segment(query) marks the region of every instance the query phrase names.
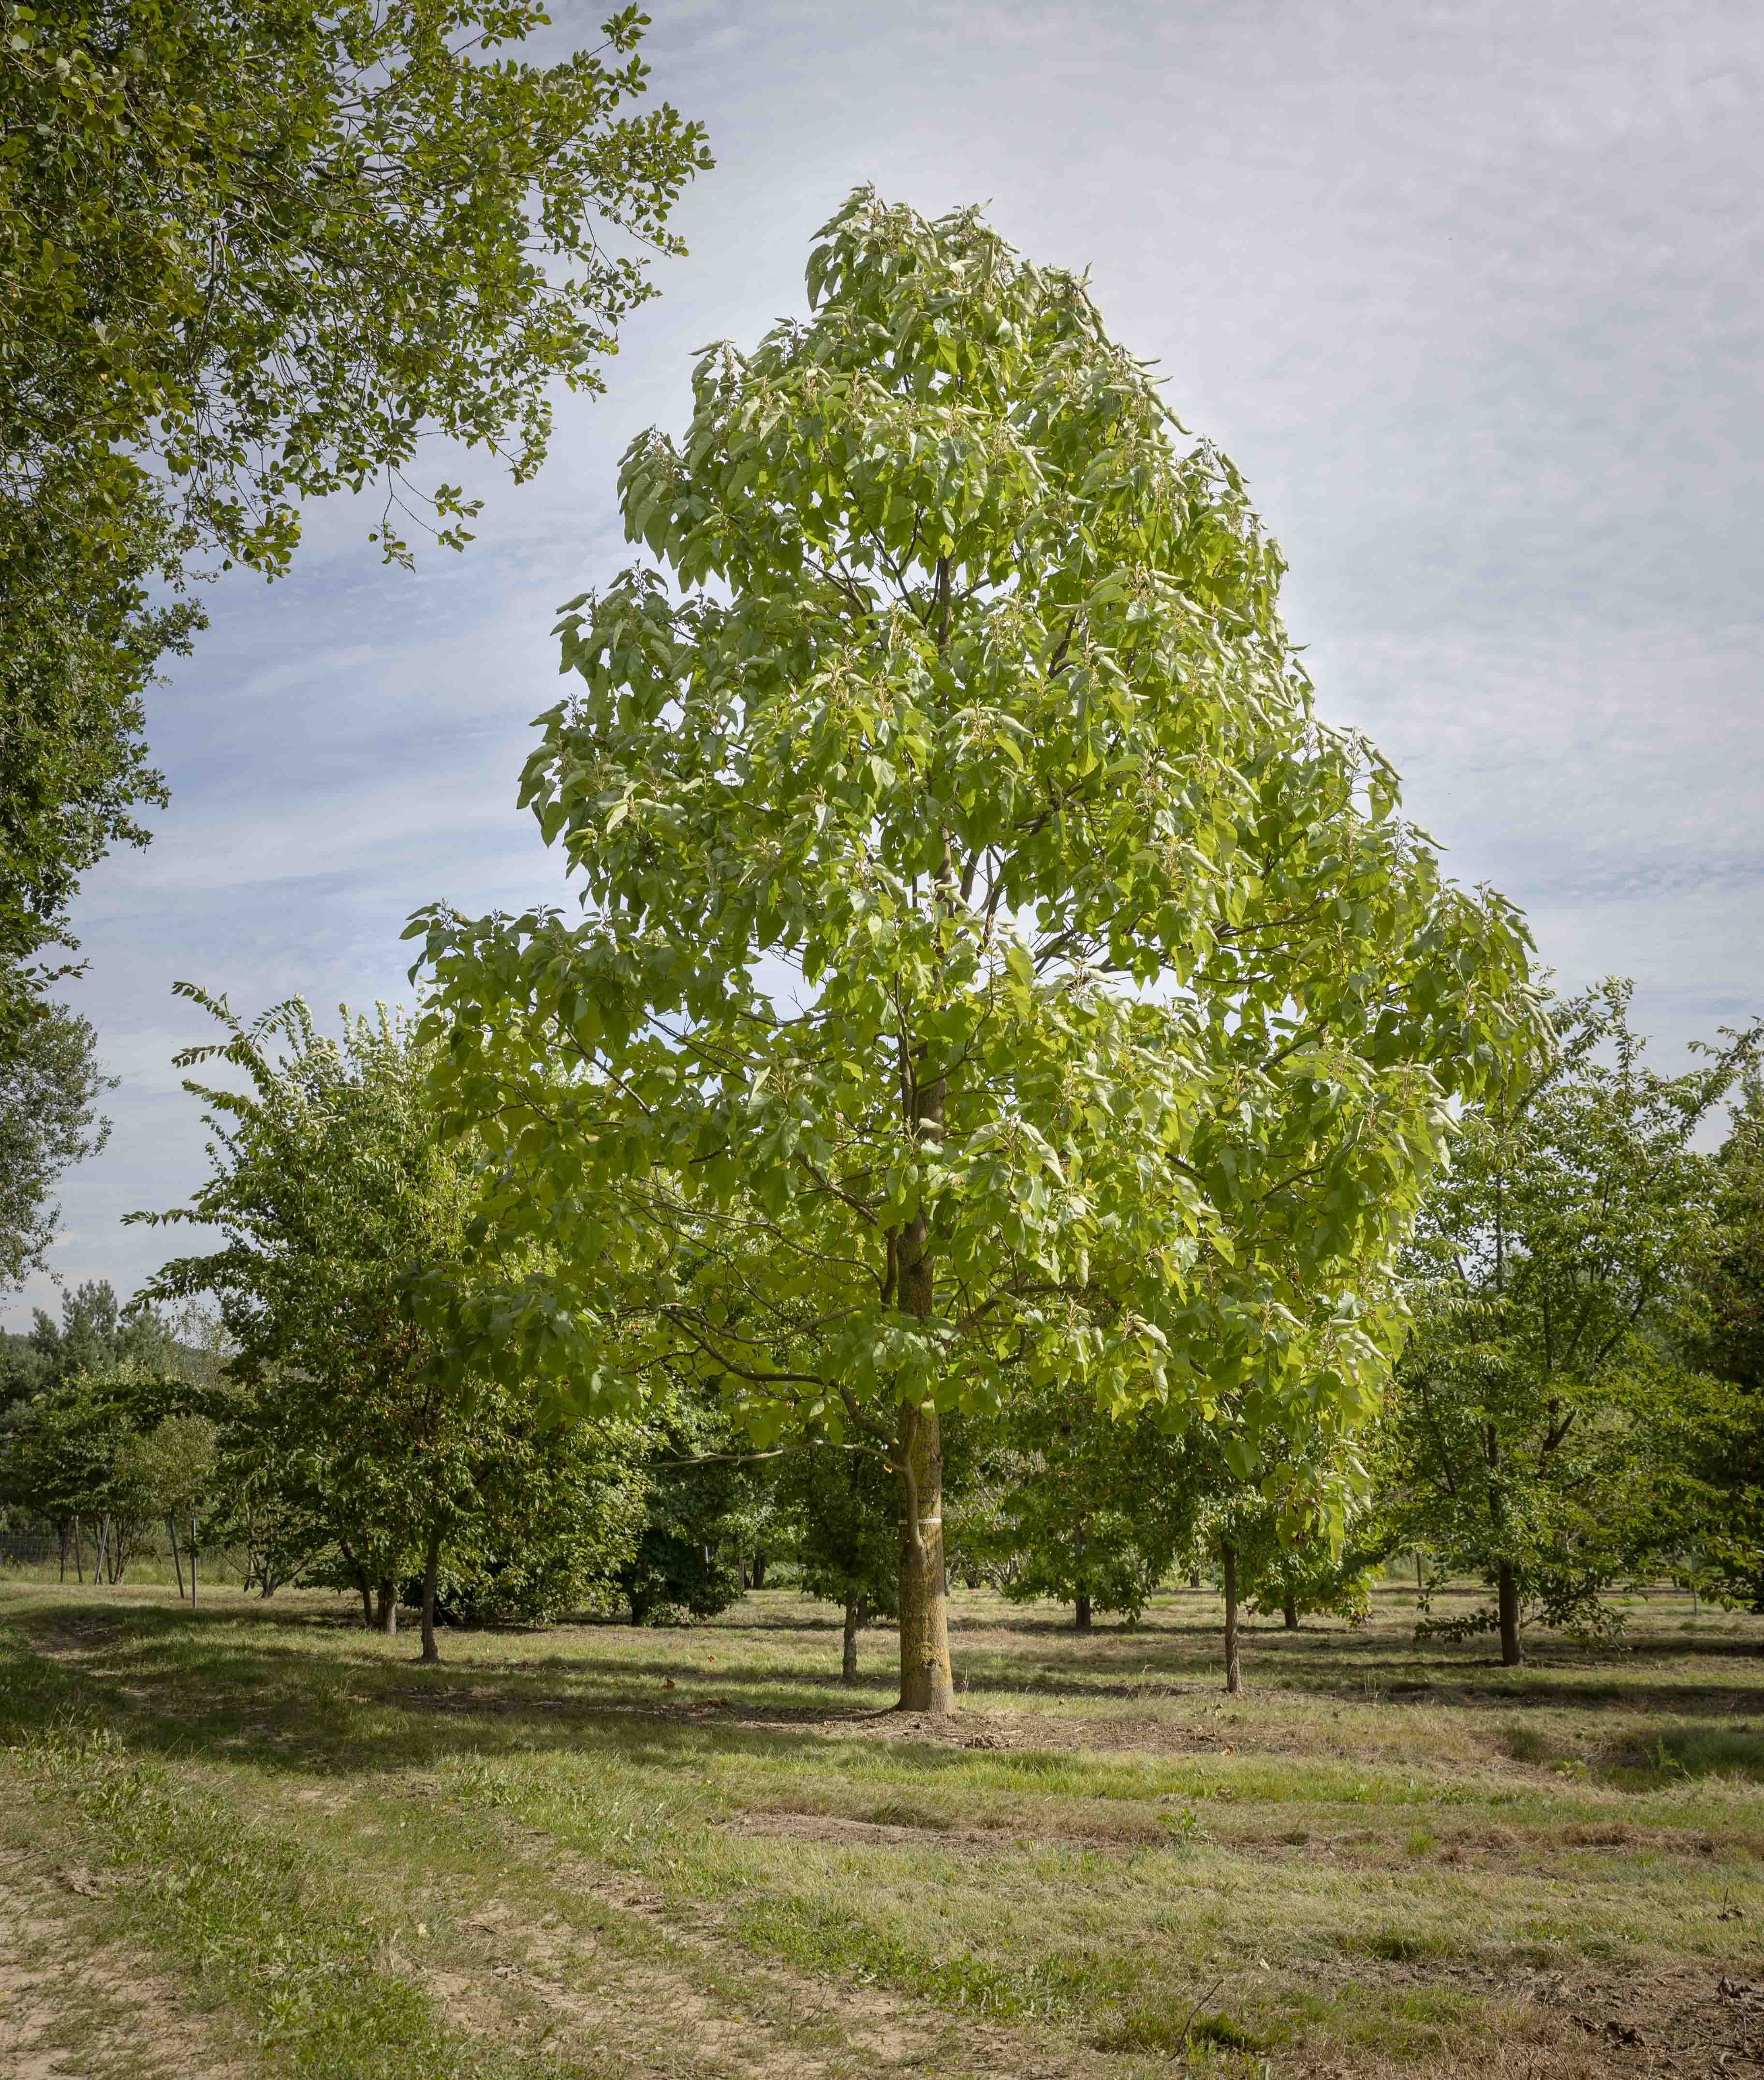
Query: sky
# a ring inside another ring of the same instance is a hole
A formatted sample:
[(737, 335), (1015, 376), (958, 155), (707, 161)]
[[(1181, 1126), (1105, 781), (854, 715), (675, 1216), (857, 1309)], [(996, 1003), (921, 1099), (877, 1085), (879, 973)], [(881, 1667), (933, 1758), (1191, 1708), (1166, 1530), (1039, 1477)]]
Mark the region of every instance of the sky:
[[(76, 916), (90, 971), (74, 993), (116, 1076), (108, 1148), (65, 1178), (55, 1272), (133, 1291), (167, 1252), (164, 1231), (120, 1223), (129, 1210), (180, 1204), (204, 1175), (205, 1129), (170, 1058), (214, 1029), (171, 985), (195, 980), (250, 1013), (297, 992), (321, 1009), (412, 999), (399, 930), (414, 907), (442, 897), (471, 912), (566, 898), (560, 867), (514, 802), (531, 718), (557, 697), (553, 609), (628, 560), (614, 499), (617, 455), (641, 428), (684, 426), (693, 349), (800, 312), (811, 234), (859, 182), (929, 214), (977, 200), (1011, 242), (1040, 262), (1086, 268), (1114, 335), (1159, 365), (1179, 416), (1231, 454), (1290, 562), (1284, 610), (1329, 719), (1369, 729), (1405, 777), (1405, 804), (1466, 881), (1491, 880), (1527, 911), (1543, 959), (1565, 987), (1623, 973), (1662, 1067), (1682, 1065), (1689, 1042), (1764, 1013), (1760, 580), (1764, 577), (1764, 8), (1728, 0), (1229, 0), (1228, 4), (649, 0), (653, 92), (708, 124), (716, 160), (678, 215), (691, 255), (657, 266), (662, 296), (629, 322), (600, 400), (564, 400), (547, 468), (519, 489), (445, 455), (433, 467), (490, 499), (469, 551), (388, 570), (365, 539), (372, 513), (345, 499), (313, 512), (296, 574), (271, 586), (236, 573), (211, 592), (212, 628), (149, 700), (149, 738), (173, 791), (149, 850), (117, 853), (89, 876)], [(598, 9), (557, 0), (540, 56), (594, 41)], [(57, 1298), (42, 1277), (0, 1306), (15, 1327)]]

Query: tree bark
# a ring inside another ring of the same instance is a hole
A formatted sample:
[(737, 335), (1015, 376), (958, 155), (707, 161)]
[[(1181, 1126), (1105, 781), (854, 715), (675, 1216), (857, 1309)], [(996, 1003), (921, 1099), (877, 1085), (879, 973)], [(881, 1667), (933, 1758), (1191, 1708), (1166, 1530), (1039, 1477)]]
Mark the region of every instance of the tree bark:
[(372, 1588), (365, 1578), (361, 1578), (357, 1583), (363, 1604), (364, 1629), (372, 1630), (376, 1627), (376, 1618)]
[(902, 1404), (900, 1456), (900, 1709), (943, 1715), (954, 1711), (954, 1689), (949, 1651), (943, 1556), (942, 1495), (943, 1467), (938, 1419), (934, 1410)]
[[(947, 1716), (954, 1710), (954, 1688), (947, 1633), (947, 1593), (943, 1533), (943, 1461), (936, 1408), (902, 1401), (897, 1444), (900, 1546), (900, 1709)], [(922, 1329), (934, 1308), (934, 1271), (928, 1214), (922, 1205), (898, 1235), (896, 1304)], [(904, 1112), (916, 1139), (934, 1151), (943, 1142), (946, 1091), (941, 1076), (922, 1082), (904, 1044), (900, 1063)], [(948, 572), (945, 565), (939, 581), (944, 589), (944, 638), (947, 641)]]
[(1076, 1596), (1074, 1606), (1074, 1625), (1076, 1631), (1087, 1633), (1092, 1629), (1092, 1616), (1091, 1599), (1087, 1591), (1080, 1591)]
[(1225, 1689), (1228, 1694), (1238, 1694), (1241, 1689), (1238, 1619), (1237, 1567), (1237, 1554), (1235, 1544), (1227, 1541), (1221, 1545), (1223, 1586), (1225, 1605), (1224, 1633)]
[(166, 1522), (177, 1576), (177, 1581), (180, 1600), (183, 1598), (184, 1591), (182, 1566), (174, 1517), (168, 1516)]
[(1299, 1629), (1300, 1621), (1295, 1597), (1289, 1592), (1283, 1600), (1283, 1613), (1285, 1629), (1291, 1633)]
[(842, 1680), (847, 1684), (856, 1683), (858, 1677), (857, 1634), (861, 1621), (862, 1596), (855, 1588), (848, 1588), (845, 1600), (842, 1649)]
[(388, 1637), (397, 1636), (398, 1600), (396, 1583), (389, 1578), (379, 1583), (377, 1602), (372, 1621), (377, 1630)]
[(439, 1565), (442, 1540), (439, 1529), (430, 1533), (425, 1559), (422, 1610), (422, 1662), (426, 1664), (438, 1663), (439, 1655), (435, 1638), (435, 1614)]
[(1519, 1596), (1515, 1572), (1510, 1563), (1502, 1563), (1497, 1575), (1498, 1610), (1502, 1661), (1504, 1666), (1516, 1667), (1523, 1660), (1519, 1642)]
[(762, 1590), (767, 1564), (767, 1557), (764, 1550), (756, 1550), (752, 1562), (752, 1586), (756, 1591)]

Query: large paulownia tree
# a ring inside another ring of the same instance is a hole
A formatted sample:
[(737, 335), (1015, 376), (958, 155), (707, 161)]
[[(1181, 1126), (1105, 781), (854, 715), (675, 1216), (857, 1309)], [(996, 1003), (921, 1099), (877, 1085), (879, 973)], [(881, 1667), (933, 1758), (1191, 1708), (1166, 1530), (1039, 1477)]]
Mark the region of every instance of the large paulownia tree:
[(953, 1704), (942, 1565), (940, 1413), (997, 1407), (1023, 1380), (1225, 1425), (1238, 1467), (1300, 1523), (1339, 1436), (1373, 1407), (1401, 1331), (1390, 1266), (1447, 1142), (1451, 1099), (1485, 1091), (1540, 1039), (1522, 921), (1498, 897), (1454, 888), (1425, 837), (1397, 817), (1395, 776), (1365, 739), (1324, 725), (1276, 610), (1281, 564), (1228, 460), (1182, 430), (1143, 363), (1110, 339), (1082, 279), (1023, 260), (971, 209), (930, 222), (859, 190), (817, 237), (807, 270), (811, 317), (702, 359), (685, 441), (650, 432), (628, 451), (620, 480), (627, 534), (656, 558), (573, 603), (561, 631), (575, 691), (545, 716), (522, 792), (581, 880), (583, 917), (421, 916), (454, 1116), (474, 1126), (496, 1165), (481, 1218), (494, 1243), (544, 1271), (456, 1310), (461, 1348), (551, 1371), (589, 1399), (637, 1397), (666, 1375), (718, 1378), (756, 1432), (876, 1453), (898, 1476), (901, 1704), (939, 1712)]

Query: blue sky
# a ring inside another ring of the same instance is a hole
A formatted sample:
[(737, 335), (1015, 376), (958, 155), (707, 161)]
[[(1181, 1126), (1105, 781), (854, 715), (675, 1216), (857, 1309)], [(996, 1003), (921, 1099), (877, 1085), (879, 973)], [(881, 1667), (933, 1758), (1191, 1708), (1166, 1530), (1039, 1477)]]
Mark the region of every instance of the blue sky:
[[(271, 589), (242, 575), (212, 592), (212, 629), (150, 702), (150, 737), (174, 791), (148, 853), (119, 854), (90, 875), (77, 915), (91, 971), (76, 994), (120, 1084), (109, 1150), (65, 1179), (57, 1269), (134, 1289), (164, 1247), (123, 1213), (177, 1203), (202, 1174), (204, 1130), (169, 1059), (207, 1023), (170, 992), (187, 977), (252, 1010), (297, 991), (320, 1008), (409, 996), (398, 929), (412, 907), (439, 896), (473, 910), (561, 896), (559, 871), (513, 802), (529, 719), (556, 696), (552, 608), (624, 560), (612, 496), (617, 453), (641, 426), (684, 422), (691, 349), (799, 310), (808, 235), (859, 180), (929, 212), (975, 199), (1025, 252), (1090, 271), (1113, 331), (1161, 366), (1181, 416), (1233, 454), (1292, 563), (1285, 609), (1330, 719), (1370, 728), (1406, 776), (1406, 803), (1466, 879), (1492, 879), (1530, 912), (1543, 956), (1570, 983), (1616, 971), (1636, 978), (1638, 1021), (1670, 1063), (1690, 1038), (1764, 1010), (1764, 839), (1759, 815), (1764, 428), (1764, 8), (1717, 0), (1235, 0), (1220, 5), (650, 2), (655, 90), (709, 124), (718, 161), (681, 216), (692, 254), (658, 270), (663, 297), (629, 325), (603, 400), (564, 402), (549, 466), (519, 490), (438, 454), (436, 475), (468, 475), (491, 499), (475, 545), (405, 575), (376, 562), (367, 511), (341, 501), (313, 514), (296, 575)], [(559, 2), (549, 45), (591, 42), (598, 11)], [(4, 1310), (16, 1324), (52, 1292), (40, 1279)]]

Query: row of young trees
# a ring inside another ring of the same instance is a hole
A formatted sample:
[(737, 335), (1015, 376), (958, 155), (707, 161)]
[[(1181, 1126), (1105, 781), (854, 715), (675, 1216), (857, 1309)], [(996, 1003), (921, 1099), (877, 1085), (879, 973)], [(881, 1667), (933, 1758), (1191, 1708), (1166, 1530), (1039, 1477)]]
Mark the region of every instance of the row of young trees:
[[(216, 1176), (191, 1212), (225, 1229), (225, 1248), (166, 1266), (157, 1297), (220, 1295), (227, 1363), (176, 1339), (152, 1311), (120, 1314), (108, 1288), (84, 1287), (7, 1359), (6, 1497), (59, 1524), (111, 1581), (166, 1527), (174, 1556), (230, 1545), (266, 1592), (299, 1580), (353, 1588), (369, 1624), (394, 1629), (401, 1596), (423, 1604), (425, 1652), (433, 1653), (435, 1612), (540, 1620), (586, 1604), (645, 1620), (714, 1614), (773, 1558), (794, 1562), (803, 1587), (842, 1606), (846, 1677), (865, 1622), (898, 1612), (897, 1490), (884, 1456), (821, 1435), (762, 1451), (714, 1398), (683, 1386), (632, 1418), (583, 1418), (569, 1403), (447, 1371), (417, 1319), (424, 1283), (461, 1263), (477, 1155), (442, 1134), (427, 1046), (395, 1017), (353, 1021), (333, 1041), (295, 1004), (246, 1026), (216, 1002), (250, 1093), (202, 1087), (216, 1111)], [(1414, 1325), (1380, 1412), (1336, 1470), (1346, 1495), (1342, 1537), (1283, 1536), (1277, 1502), (1233, 1462), (1228, 1431), (1147, 1411), (1119, 1417), (1059, 1382), (1027, 1386), (998, 1413), (954, 1415), (943, 1440), (950, 1566), (1016, 1600), (1063, 1600), (1083, 1630), (1098, 1612), (1137, 1618), (1160, 1584), (1206, 1567), (1227, 1592), (1226, 1682), (1238, 1687), (1237, 1609), (1358, 1615), (1375, 1578), (1397, 1554), (1426, 1554), (1422, 1602), (1447, 1578), (1487, 1583), (1488, 1607), (1422, 1629), (1496, 1632), (1510, 1662), (1526, 1623), (1604, 1632), (1615, 1584), (1667, 1572), (1725, 1601), (1764, 1604), (1764, 1414), (1757, 1375), (1764, 1241), (1764, 1094), (1747, 1038), (1677, 1078), (1650, 1071), (1627, 1020), (1628, 990), (1612, 984), (1552, 1007), (1560, 1046), (1522, 1099), (1468, 1112), (1452, 1170), (1430, 1193), (1404, 1269)], [(1725, 1141), (1704, 1154), (1698, 1132), (1738, 1080)]]
[(652, 557), (566, 610), (560, 633), (578, 690), (544, 718), (522, 794), (580, 882), (584, 917), (421, 915), (422, 1024), (357, 1021), (333, 1042), (293, 1004), (248, 1026), (211, 998), (233, 1084), (203, 1088), (216, 1130), (214, 1176), (180, 1218), (217, 1227), (224, 1247), (167, 1264), (150, 1298), (216, 1294), (234, 1349), (227, 1492), (251, 1497), (263, 1550), (332, 1552), (368, 1611), (393, 1606), (404, 1569), (421, 1573), (426, 1654), (444, 1579), (514, 1582), (555, 1551), (555, 1599), (662, 1550), (649, 1498), (776, 1453), (813, 1573), (846, 1604), (898, 1614), (902, 1705), (951, 1709), (947, 1562), (992, 1569), (1010, 1589), (1127, 1611), (1197, 1541), (1216, 1555), (1228, 1601), (1349, 1608), (1380, 1558), (1413, 1543), (1489, 1579), (1505, 1653), (1528, 1614), (1590, 1624), (1618, 1573), (1670, 1562), (1737, 1586), (1757, 1575), (1737, 1437), (1751, 1436), (1738, 1147), (1712, 1161), (1695, 1136), (1753, 1060), (1750, 1036), (1676, 1080), (1645, 1070), (1618, 989), (1551, 1007), (1511, 906), (1447, 882), (1374, 745), (1325, 725), (1278, 614), (1282, 564), (1229, 462), (1175, 421), (1145, 367), (1109, 338), (1082, 279), (1021, 260), (970, 210), (930, 222), (860, 190), (822, 230), (808, 260), (809, 317), (700, 362), (687, 439), (639, 438), (620, 473), (626, 533)]

